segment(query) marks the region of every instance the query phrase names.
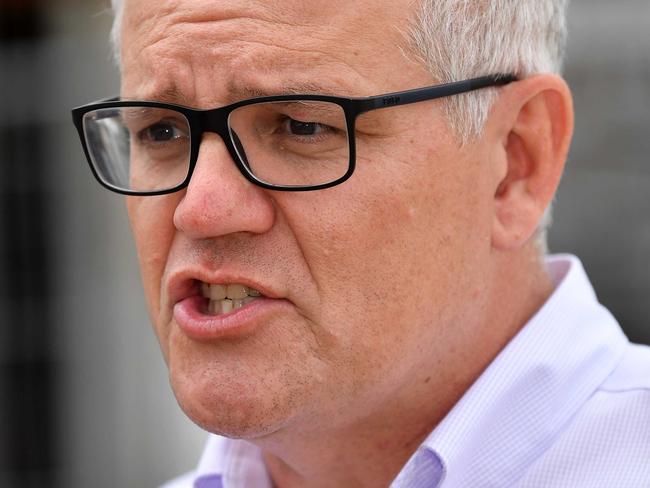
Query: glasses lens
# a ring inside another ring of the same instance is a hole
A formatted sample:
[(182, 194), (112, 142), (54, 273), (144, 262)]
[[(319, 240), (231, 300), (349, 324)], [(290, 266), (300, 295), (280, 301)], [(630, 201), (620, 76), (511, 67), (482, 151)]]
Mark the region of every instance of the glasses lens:
[(330, 183), (342, 178), (348, 172), (350, 160), (348, 134), (345, 113), (339, 105), (328, 102), (300, 100), (293, 101), (258, 103), (237, 108), (229, 115), (229, 125), (231, 138), (242, 162), (249, 172), (259, 180), (269, 184), (285, 186), (312, 186)]
[(190, 156), (190, 135), (189, 122), (183, 114), (172, 110), (141, 106), (99, 109), (84, 114), (83, 124), (86, 141), (91, 161), (101, 180), (110, 186), (122, 190), (141, 192), (150, 192), (172, 189), (184, 182), (189, 172)]

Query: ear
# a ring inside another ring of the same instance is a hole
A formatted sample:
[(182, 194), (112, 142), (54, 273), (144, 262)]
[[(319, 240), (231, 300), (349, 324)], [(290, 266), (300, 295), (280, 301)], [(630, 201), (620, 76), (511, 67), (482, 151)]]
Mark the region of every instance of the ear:
[(496, 147), (494, 202), (494, 218), (492, 232), (492, 245), (495, 249), (510, 250), (522, 247), (534, 234), (546, 209), (550, 204), (559, 184), (568, 152), (573, 131), (573, 107), (571, 93), (564, 80), (554, 75), (538, 75), (514, 83), (505, 88), (489, 119), (496, 120), (493, 134)]

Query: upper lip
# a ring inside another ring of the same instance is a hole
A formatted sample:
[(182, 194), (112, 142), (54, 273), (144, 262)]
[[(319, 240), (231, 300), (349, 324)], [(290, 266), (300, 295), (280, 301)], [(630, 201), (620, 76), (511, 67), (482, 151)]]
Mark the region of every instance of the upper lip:
[(283, 298), (282, 294), (271, 286), (266, 285), (239, 273), (209, 272), (197, 270), (187, 270), (178, 272), (172, 274), (168, 280), (167, 286), (168, 296), (172, 305), (173, 305), (187, 298), (201, 294), (199, 283), (203, 282), (211, 284), (241, 284), (258, 291), (264, 296), (268, 298)]

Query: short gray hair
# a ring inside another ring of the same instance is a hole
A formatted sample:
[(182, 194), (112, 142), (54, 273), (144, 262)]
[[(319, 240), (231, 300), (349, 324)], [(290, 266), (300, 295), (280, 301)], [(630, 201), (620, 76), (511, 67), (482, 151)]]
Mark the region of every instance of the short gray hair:
[[(561, 73), (564, 57), (567, 36), (566, 11), (569, 0), (421, 0), (407, 35), (410, 53), (420, 59), (439, 82), (447, 82), (491, 74), (514, 74), (524, 77), (538, 73)], [(449, 123), (462, 142), (467, 142), (481, 133), (495, 98), (496, 89), (486, 89), (445, 99), (444, 106)], [(116, 62), (120, 62), (120, 33), (124, 0), (111, 0), (115, 16), (111, 36)], [(536, 240), (541, 252), (546, 252), (546, 232), (551, 220), (550, 206), (544, 216), (537, 232)]]
[[(561, 73), (564, 61), (567, 37), (566, 13), (569, 0), (421, 0), (415, 20), (409, 33), (410, 43), (413, 52), (428, 68), (437, 81), (447, 82), (491, 74), (513, 74), (524, 77), (540, 73)], [(445, 99), (444, 105), (448, 121), (463, 143), (481, 134), (495, 98), (496, 89), (487, 89)], [(552, 221), (552, 205), (548, 206), (535, 234), (535, 242), (541, 254), (548, 252), (547, 231)]]
[(117, 66), (121, 68), (121, 31), (123, 15), (124, 1), (122, 0), (111, 0), (111, 3), (114, 14), (114, 19), (110, 35), (114, 61), (116, 62)]
[[(491, 74), (514, 74), (523, 77), (538, 73), (561, 73), (567, 36), (566, 21), (566, 8), (569, 0), (422, 0), (409, 34), (412, 50), (439, 82), (448, 82)], [(495, 90), (488, 89), (446, 99), (446, 107), (450, 122), (456, 131), (466, 140), (481, 133), (493, 101)]]

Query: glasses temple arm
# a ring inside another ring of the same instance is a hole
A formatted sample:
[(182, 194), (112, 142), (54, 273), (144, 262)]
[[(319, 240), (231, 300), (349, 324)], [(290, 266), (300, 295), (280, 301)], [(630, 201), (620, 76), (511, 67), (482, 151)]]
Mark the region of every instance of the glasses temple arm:
[(414, 89), (400, 92), (395, 92), (372, 97), (354, 99), (357, 104), (357, 113), (361, 113), (372, 110), (397, 106), (456, 95), (483, 88), (494, 86), (502, 86), (518, 80), (515, 75), (506, 75), (500, 74), (498, 75), (488, 76), (423, 88)]

